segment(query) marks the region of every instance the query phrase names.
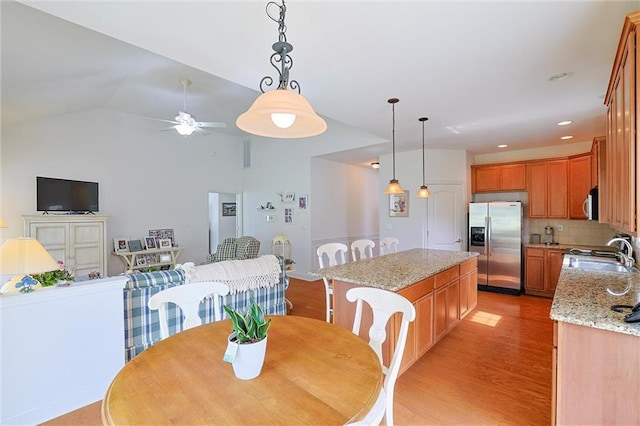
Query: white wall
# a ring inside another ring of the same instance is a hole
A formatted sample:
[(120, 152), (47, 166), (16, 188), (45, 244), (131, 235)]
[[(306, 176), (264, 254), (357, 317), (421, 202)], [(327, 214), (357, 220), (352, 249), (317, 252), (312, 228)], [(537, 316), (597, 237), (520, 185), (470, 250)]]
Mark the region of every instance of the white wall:
[[(208, 192), (242, 192), (242, 141), (238, 138), (215, 132), (184, 138), (171, 131), (163, 132), (157, 122), (105, 109), (64, 115), (2, 128), (2, 219), (9, 225), (2, 236), (6, 238), (23, 235), (22, 215), (35, 213), (35, 175), (99, 182), (100, 213), (109, 216), (107, 229), (109, 242), (115, 237), (142, 239), (150, 229), (173, 228), (177, 244), (186, 247), (178, 261), (203, 262), (208, 252)], [(113, 275), (123, 272), (123, 263), (115, 256), (108, 256), (108, 274)]]
[[(380, 164), (379, 191), (381, 199), (379, 215), (380, 227), (380, 237), (393, 236), (400, 240), (399, 249), (404, 250), (423, 246), (423, 237), (426, 225), (426, 200), (416, 198), (417, 192), (422, 184), (422, 150), (396, 153), (396, 177), (404, 190), (409, 191), (409, 217), (389, 217), (388, 210), (388, 195), (382, 195), (393, 175), (392, 170), (392, 155), (380, 156)], [(425, 176), (426, 184), (461, 184), (463, 188), (463, 194), (468, 194), (468, 159), (466, 151), (460, 150), (448, 150), (426, 149), (425, 154)], [(461, 205), (461, 218), (466, 216), (468, 198)]]

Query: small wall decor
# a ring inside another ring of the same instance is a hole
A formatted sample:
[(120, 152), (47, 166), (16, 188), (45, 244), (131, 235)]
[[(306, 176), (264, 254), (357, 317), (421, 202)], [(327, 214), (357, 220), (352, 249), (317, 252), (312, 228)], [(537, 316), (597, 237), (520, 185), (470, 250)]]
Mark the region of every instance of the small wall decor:
[(128, 243), (130, 253), (131, 252), (141, 251), (142, 249), (142, 244), (140, 240), (130, 240)]
[(236, 203), (234, 202), (223, 202), (222, 205), (222, 216), (236, 216)]
[(285, 224), (293, 224), (293, 208), (288, 207), (290, 208), (284, 208), (284, 220)]
[(405, 190), (405, 194), (393, 194), (389, 195), (389, 217), (409, 217), (409, 191)]
[(129, 239), (125, 238), (114, 238), (114, 251), (117, 252), (122, 252), (129, 251), (127, 240)]
[(156, 229), (154, 230), (149, 230), (149, 235), (150, 237), (154, 237), (157, 239), (170, 239), (171, 241), (171, 245), (177, 248), (177, 244), (175, 243), (174, 234), (174, 230), (172, 229)]
[(308, 201), (308, 196), (306, 195), (300, 195), (298, 198), (298, 208), (301, 210), (305, 210), (307, 209)]
[(151, 249), (156, 249), (157, 247), (156, 237), (146, 237), (145, 240), (146, 249), (148, 250)]

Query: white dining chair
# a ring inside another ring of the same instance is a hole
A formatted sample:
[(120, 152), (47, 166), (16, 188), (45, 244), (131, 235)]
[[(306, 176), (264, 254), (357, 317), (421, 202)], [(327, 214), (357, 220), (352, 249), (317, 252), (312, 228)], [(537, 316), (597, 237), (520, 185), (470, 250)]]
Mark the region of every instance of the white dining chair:
[(385, 413), (386, 393), (382, 387), (378, 396), (373, 406), (363, 419), (358, 421), (347, 423), (347, 425), (352, 426), (377, 426), (381, 423)]
[[(369, 344), (378, 356), (385, 376), (384, 382), (385, 398), (385, 422), (387, 426), (393, 425), (393, 399), (395, 382), (397, 378), (407, 338), (409, 323), (415, 320), (416, 313), (415, 308), (409, 300), (399, 294), (378, 288), (364, 287), (357, 287), (348, 290), (346, 294), (347, 301), (356, 302), (356, 308), (352, 333), (359, 335), (364, 301), (371, 307), (373, 314), (373, 322), (369, 330)], [(401, 323), (395, 347), (389, 363), (385, 365), (382, 353), (382, 346), (386, 338), (386, 326), (389, 319), (396, 313), (401, 313)]]
[(385, 237), (380, 240), (379, 253), (381, 255), (392, 253), (396, 253), (398, 250), (399, 239), (394, 237)]
[(162, 339), (169, 337), (168, 313), (168, 304), (173, 303), (180, 307), (183, 319), (182, 324), (182, 329), (185, 330), (201, 325), (202, 321), (198, 314), (201, 301), (207, 296), (212, 295), (214, 303), (214, 321), (221, 321), (221, 306), (220, 299), (229, 293), (229, 287), (223, 283), (206, 281), (208, 282), (198, 282), (171, 287), (156, 294), (151, 297), (148, 302), (149, 309), (158, 310), (160, 325), (160, 334)]
[(367, 239), (362, 239), (351, 242), (351, 246), (352, 260), (355, 261), (361, 259), (366, 259), (374, 257), (375, 242), (371, 240)]
[[(347, 260), (347, 253), (348, 249), (346, 245), (341, 243), (328, 243), (322, 245), (317, 248), (317, 253), (319, 265), (320, 268), (345, 264)], [(326, 306), (326, 321), (331, 323), (331, 316), (333, 312), (332, 303), (332, 299), (333, 289), (331, 284), (327, 278), (322, 277), (325, 288)], [(324, 260), (326, 256), (327, 261)]]

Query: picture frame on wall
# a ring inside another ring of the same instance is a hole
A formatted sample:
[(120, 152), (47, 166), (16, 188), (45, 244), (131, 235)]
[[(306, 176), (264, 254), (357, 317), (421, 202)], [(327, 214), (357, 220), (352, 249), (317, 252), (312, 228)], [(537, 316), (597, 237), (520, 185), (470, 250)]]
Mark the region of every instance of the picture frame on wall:
[(222, 205), (222, 216), (236, 216), (236, 203), (234, 202), (223, 202)]
[(308, 196), (306, 195), (300, 195), (298, 198), (298, 208), (301, 210), (306, 210), (308, 206)]
[(405, 194), (393, 194), (389, 195), (389, 217), (409, 217), (409, 191), (405, 190)]
[(128, 239), (126, 238), (114, 238), (114, 251), (117, 252), (125, 252), (129, 251)]
[(145, 237), (145, 245), (147, 250), (151, 249), (155, 249), (157, 248), (157, 244), (156, 239), (155, 237)]
[(171, 248), (171, 240), (169, 239), (159, 239), (157, 240), (158, 248), (161, 249)]
[(284, 223), (289, 225), (293, 224), (293, 208), (288, 207), (290, 208), (284, 208)]
[(142, 249), (142, 244), (140, 240), (131, 240), (128, 242), (129, 250), (130, 252), (134, 252), (141, 251)]

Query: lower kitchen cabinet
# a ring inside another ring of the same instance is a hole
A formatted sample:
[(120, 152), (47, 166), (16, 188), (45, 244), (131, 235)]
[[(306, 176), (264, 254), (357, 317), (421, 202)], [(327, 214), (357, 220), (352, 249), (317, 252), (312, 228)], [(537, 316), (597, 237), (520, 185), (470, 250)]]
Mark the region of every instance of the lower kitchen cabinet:
[(525, 293), (538, 296), (553, 297), (558, 280), (562, 267), (564, 249), (558, 249), (531, 247), (525, 248)]
[(554, 325), (554, 351), (552, 387), (552, 424), (565, 425), (640, 425), (640, 405), (638, 400), (640, 369), (640, 340), (638, 336), (557, 321)]

